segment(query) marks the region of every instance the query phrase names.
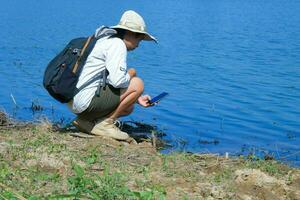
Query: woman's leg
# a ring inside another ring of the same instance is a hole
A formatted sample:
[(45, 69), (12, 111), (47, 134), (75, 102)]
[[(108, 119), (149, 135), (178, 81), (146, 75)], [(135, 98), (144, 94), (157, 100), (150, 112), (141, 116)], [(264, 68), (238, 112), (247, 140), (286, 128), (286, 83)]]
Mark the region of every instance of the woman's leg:
[(119, 118), (120, 117), (127, 116), (131, 114), (132, 113), (134, 109), (134, 105), (131, 105), (130, 107), (125, 110), (121, 113), (120, 114)]
[(144, 86), (143, 82), (140, 78), (136, 77), (135, 77), (131, 79), (129, 86), (127, 89), (121, 90), (120, 102), (116, 109), (110, 114), (104, 118), (99, 119), (97, 123), (93, 126), (91, 131), (89, 132), (96, 135), (106, 136), (119, 140), (126, 140), (126, 141), (130, 139), (129, 135), (125, 132), (122, 131), (114, 125), (114, 122), (118, 117), (130, 114), (133, 110), (134, 106), (134, 104), (143, 92)]
[(144, 85), (143, 81), (139, 78), (137, 77), (133, 77), (131, 80), (129, 85), (127, 89), (122, 91), (121, 94), (120, 99), (120, 103), (115, 111), (114, 111), (107, 117), (114, 119), (114, 120), (121, 116), (127, 115), (130, 114), (133, 110), (134, 105), (137, 100), (141, 95), (142, 94), (144, 89)]

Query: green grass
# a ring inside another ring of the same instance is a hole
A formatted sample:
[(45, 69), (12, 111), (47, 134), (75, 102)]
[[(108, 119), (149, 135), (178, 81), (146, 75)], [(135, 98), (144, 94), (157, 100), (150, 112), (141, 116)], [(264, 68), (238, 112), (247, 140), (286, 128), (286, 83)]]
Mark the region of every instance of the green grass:
[(280, 165), (277, 161), (273, 160), (265, 160), (254, 155), (251, 155), (251, 156), (245, 159), (245, 166), (249, 168), (255, 169), (259, 169), (273, 176), (281, 176), (286, 174), (288, 170), (286, 166)]
[(230, 180), (233, 174), (233, 171), (227, 168), (226, 169), (222, 169), (213, 177), (213, 181), (217, 183), (223, 183), (228, 180)]
[(101, 176), (95, 174), (92, 176), (86, 174), (84, 169), (80, 166), (75, 164), (73, 167), (74, 175), (68, 178), (68, 192), (65, 194), (58, 194), (50, 197), (50, 199), (68, 198), (75, 199), (85, 198), (92, 199), (121, 199), (119, 200), (128, 199), (142, 199), (149, 200), (159, 196), (159, 199), (165, 199), (165, 191), (163, 187), (157, 185), (145, 191), (133, 191), (129, 189), (126, 185), (126, 178), (124, 174), (118, 173), (110, 173), (107, 167)]
[(167, 155), (163, 155), (156, 152), (148, 144), (130, 145), (126, 146), (103, 138), (96, 138), (92, 140), (72, 137), (66, 134), (57, 133), (46, 131), (44, 127), (30, 127), (23, 130), (6, 131), (0, 130), (4, 143), (0, 156), (0, 200), (29, 199), (33, 200), (46, 199), (72, 200), (77, 199), (107, 199), (154, 200), (175, 199), (204, 199), (212, 196), (211, 188), (215, 188), (217, 197), (220, 192), (223, 199), (231, 199), (232, 195), (238, 192), (234, 174), (238, 169), (258, 169), (288, 183), (285, 187), (292, 187), (298, 179), (294, 173), (288, 173), (291, 168), (285, 168), (273, 160), (264, 160), (254, 156), (240, 159), (231, 158), (227, 159), (220, 156), (195, 154), (175, 152)]

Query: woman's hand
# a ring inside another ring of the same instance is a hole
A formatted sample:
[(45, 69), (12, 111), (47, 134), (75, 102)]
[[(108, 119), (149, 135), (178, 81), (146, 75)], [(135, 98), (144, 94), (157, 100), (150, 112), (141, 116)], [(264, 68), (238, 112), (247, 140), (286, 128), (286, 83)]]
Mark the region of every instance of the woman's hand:
[(146, 107), (152, 106), (153, 105), (149, 103), (149, 100), (151, 100), (151, 97), (148, 95), (142, 95), (144, 96), (141, 96), (138, 98), (138, 102), (141, 106)]

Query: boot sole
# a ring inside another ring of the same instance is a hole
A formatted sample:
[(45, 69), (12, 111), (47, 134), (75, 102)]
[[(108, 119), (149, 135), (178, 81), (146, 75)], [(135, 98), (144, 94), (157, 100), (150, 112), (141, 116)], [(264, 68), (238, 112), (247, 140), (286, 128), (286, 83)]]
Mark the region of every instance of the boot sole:
[(74, 133), (70, 133), (71, 136), (83, 138), (92, 138), (96, 137), (96, 136), (84, 133), (80, 132), (76, 132)]

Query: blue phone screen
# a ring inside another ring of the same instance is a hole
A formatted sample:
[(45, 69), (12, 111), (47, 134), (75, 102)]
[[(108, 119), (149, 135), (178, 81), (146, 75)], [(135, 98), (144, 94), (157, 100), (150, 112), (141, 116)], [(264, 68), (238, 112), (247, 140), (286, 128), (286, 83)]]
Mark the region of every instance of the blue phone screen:
[(157, 103), (158, 102), (167, 95), (169, 94), (165, 92), (162, 93), (157, 96), (153, 98), (149, 101), (150, 104)]

